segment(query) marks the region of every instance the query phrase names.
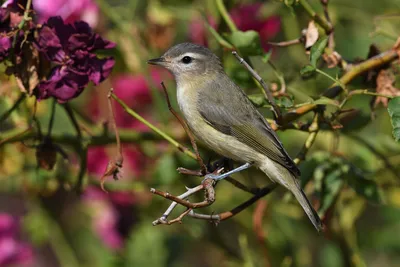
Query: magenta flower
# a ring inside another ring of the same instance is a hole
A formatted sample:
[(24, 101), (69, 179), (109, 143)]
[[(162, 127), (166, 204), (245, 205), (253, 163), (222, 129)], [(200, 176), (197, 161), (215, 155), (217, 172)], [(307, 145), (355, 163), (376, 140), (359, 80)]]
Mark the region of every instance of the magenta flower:
[(7, 36), (6, 36), (9, 30), (10, 30), (9, 21), (9, 16), (8, 11), (4, 8), (0, 8), (0, 62), (2, 62), (9, 54), (9, 53), (11, 46), (11, 38)]
[(38, 99), (45, 99), (49, 97), (54, 97), (61, 102), (65, 102), (76, 97), (80, 94), (90, 81), (97, 85), (109, 76), (115, 63), (113, 57), (98, 58), (94, 52), (101, 49), (110, 49), (116, 46), (114, 43), (103, 39), (97, 34), (93, 33), (88, 24), (82, 21), (75, 22), (74, 24), (65, 24), (61, 17), (51, 17), (45, 25), (39, 29), (38, 36), (34, 43), (38, 50), (44, 54), (46, 58), (55, 65), (46, 81), (39, 83)]
[(95, 232), (107, 247), (114, 249), (121, 248), (123, 244), (123, 240), (121, 235), (117, 230), (117, 224), (119, 219), (119, 215), (112, 203), (109, 200), (109, 196), (104, 192), (96, 188), (90, 187), (85, 191), (84, 200), (86, 204), (92, 212), (92, 224)]
[(0, 213), (0, 266), (26, 266), (32, 263), (33, 259), (33, 251), (31, 247), (27, 244), (18, 240), (17, 235), (18, 237), (19, 224), (16, 218), (4, 213)]
[[(259, 33), (262, 43), (264, 49), (268, 51), (269, 46), (266, 42), (275, 36), (279, 32), (280, 28), (280, 19), (278, 16), (274, 16), (266, 18), (262, 18), (260, 12), (261, 7), (263, 3), (255, 3), (249, 4), (242, 5), (230, 10), (230, 14), (232, 18), (239, 30), (244, 31), (253, 30)], [(202, 20), (194, 20), (189, 26), (189, 37), (192, 42), (197, 43), (203, 45), (207, 45), (206, 35), (207, 29), (206, 29)], [(214, 19), (211, 17), (209, 17), (209, 23), (213, 28), (218, 29)]]
[(277, 16), (273, 16), (266, 18), (262, 18), (260, 12), (262, 3), (254, 3), (240, 6), (231, 10), (230, 13), (232, 19), (240, 30), (244, 31), (251, 30), (257, 31), (260, 35), (263, 46), (266, 50), (270, 47), (265, 43), (275, 36), (280, 30), (280, 18)]
[[(152, 100), (149, 85), (143, 75), (134, 75), (122, 74), (115, 77), (111, 80), (115, 94), (132, 108), (146, 118), (150, 120), (149, 111), (151, 111), (151, 104)], [(127, 177), (131, 173), (138, 177), (146, 165), (146, 159), (139, 146), (133, 145), (123, 145), (124, 166), (123, 169)], [(88, 173), (99, 176), (103, 174), (109, 160), (111, 159), (115, 152), (111, 149), (111, 154), (108, 154), (106, 149), (102, 147), (91, 147), (88, 152)], [(118, 127), (134, 129), (141, 132), (148, 131), (148, 128), (140, 122), (134, 119), (128, 114), (118, 105), (114, 105), (116, 121)], [(100, 120), (104, 110), (102, 100), (93, 95), (89, 108), (90, 115), (96, 121)], [(152, 80), (158, 83), (160, 81), (160, 72), (152, 70), (151, 73)]]
[(95, 27), (98, 23), (99, 17), (99, 9), (97, 5), (94, 0), (33, 0), (33, 2), (39, 18), (39, 22), (43, 22), (47, 21), (50, 17), (55, 16), (61, 16), (66, 23), (72, 23), (79, 20), (82, 20), (88, 23), (91, 27)]

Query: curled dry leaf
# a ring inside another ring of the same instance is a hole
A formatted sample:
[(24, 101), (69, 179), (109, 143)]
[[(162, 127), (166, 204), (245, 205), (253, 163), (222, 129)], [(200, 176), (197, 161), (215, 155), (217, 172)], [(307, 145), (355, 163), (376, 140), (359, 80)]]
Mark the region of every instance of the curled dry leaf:
[[(400, 89), (397, 88), (393, 86), (394, 82), (395, 82), (395, 78), (393, 74), (390, 70), (381, 70), (378, 75), (376, 81), (377, 86), (376, 88), (376, 92), (383, 95), (394, 96), (400, 96)], [(377, 96), (374, 103), (374, 108), (376, 108), (380, 102), (383, 106), (386, 107), (388, 106), (388, 98), (383, 96)]]
[(314, 22), (315, 21), (310, 21), (308, 25), (308, 27), (305, 33), (305, 49), (308, 50), (315, 44), (318, 39), (319, 35), (318, 30)]
[(342, 58), (340, 54), (335, 51), (331, 52), (333, 53), (327, 54), (329, 53), (324, 53), (322, 56), (323, 60), (327, 63), (327, 67), (329, 68), (333, 68), (341, 64)]
[(106, 189), (105, 191), (104, 185), (105, 181), (108, 176), (112, 176), (114, 180), (119, 180), (122, 176), (122, 170), (123, 164), (122, 159), (121, 159), (114, 160), (110, 160), (108, 164), (107, 165), (106, 169), (100, 180), (100, 184), (101, 188), (104, 192), (108, 193)]

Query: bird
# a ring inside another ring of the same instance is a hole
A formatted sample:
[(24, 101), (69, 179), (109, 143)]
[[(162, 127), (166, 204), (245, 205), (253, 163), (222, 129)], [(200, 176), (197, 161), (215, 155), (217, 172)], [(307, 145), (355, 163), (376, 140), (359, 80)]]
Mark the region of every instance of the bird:
[(177, 94), (177, 101), (181, 112), (186, 122), (196, 139), (218, 154), (244, 164), (237, 168), (221, 175), (207, 174), (205, 178), (211, 178), (218, 181), (236, 172), (255, 166), (268, 176), (270, 180), (281, 185), (293, 193), (318, 232), (323, 229), (323, 225), (317, 213), (308, 200), (299, 183), (300, 171), (286, 151), (273, 129), (251, 102), (245, 92), (231, 80), (224, 70), (222, 63), (218, 56), (206, 47), (191, 43), (180, 43), (167, 50), (161, 57), (149, 60), (149, 64), (161, 66), (171, 72), (176, 82)]

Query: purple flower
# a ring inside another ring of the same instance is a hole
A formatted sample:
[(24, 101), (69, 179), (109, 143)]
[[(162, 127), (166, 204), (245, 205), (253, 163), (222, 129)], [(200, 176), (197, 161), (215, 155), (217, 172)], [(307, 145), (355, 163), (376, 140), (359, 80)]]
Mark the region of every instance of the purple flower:
[(4, 8), (0, 8), (0, 62), (1, 62), (8, 56), (11, 45), (11, 38), (5, 35), (10, 31), (9, 12)]
[(109, 76), (115, 63), (113, 57), (98, 58), (94, 52), (100, 49), (110, 49), (116, 46), (115, 44), (102, 38), (97, 34), (95, 34), (87, 23), (82, 21), (75, 22), (74, 24), (65, 24), (61, 17), (51, 17), (43, 27), (39, 29), (38, 37), (35, 41), (35, 45), (39, 51), (43, 53), (45, 57), (55, 65), (46, 81), (39, 83), (38, 99), (44, 99), (50, 97), (55, 97), (59, 102), (64, 102), (76, 97), (80, 94), (90, 81), (97, 85)]
[(0, 266), (25, 266), (33, 261), (33, 253), (32, 249), (29, 245), (18, 240), (17, 237), (19, 225), (17, 219), (9, 215), (10, 214), (0, 213)]

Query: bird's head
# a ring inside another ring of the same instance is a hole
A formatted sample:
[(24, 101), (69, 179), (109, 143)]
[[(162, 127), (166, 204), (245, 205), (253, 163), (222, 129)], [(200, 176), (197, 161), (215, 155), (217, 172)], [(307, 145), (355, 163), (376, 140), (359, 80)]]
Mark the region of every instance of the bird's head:
[(149, 64), (158, 65), (163, 67), (170, 71), (175, 77), (178, 83), (184, 82), (183, 83), (200, 79), (205, 79), (216, 73), (223, 71), (222, 65), (220, 59), (206, 47), (190, 43), (182, 43), (174, 46), (164, 53), (160, 58), (152, 59), (148, 61)]

